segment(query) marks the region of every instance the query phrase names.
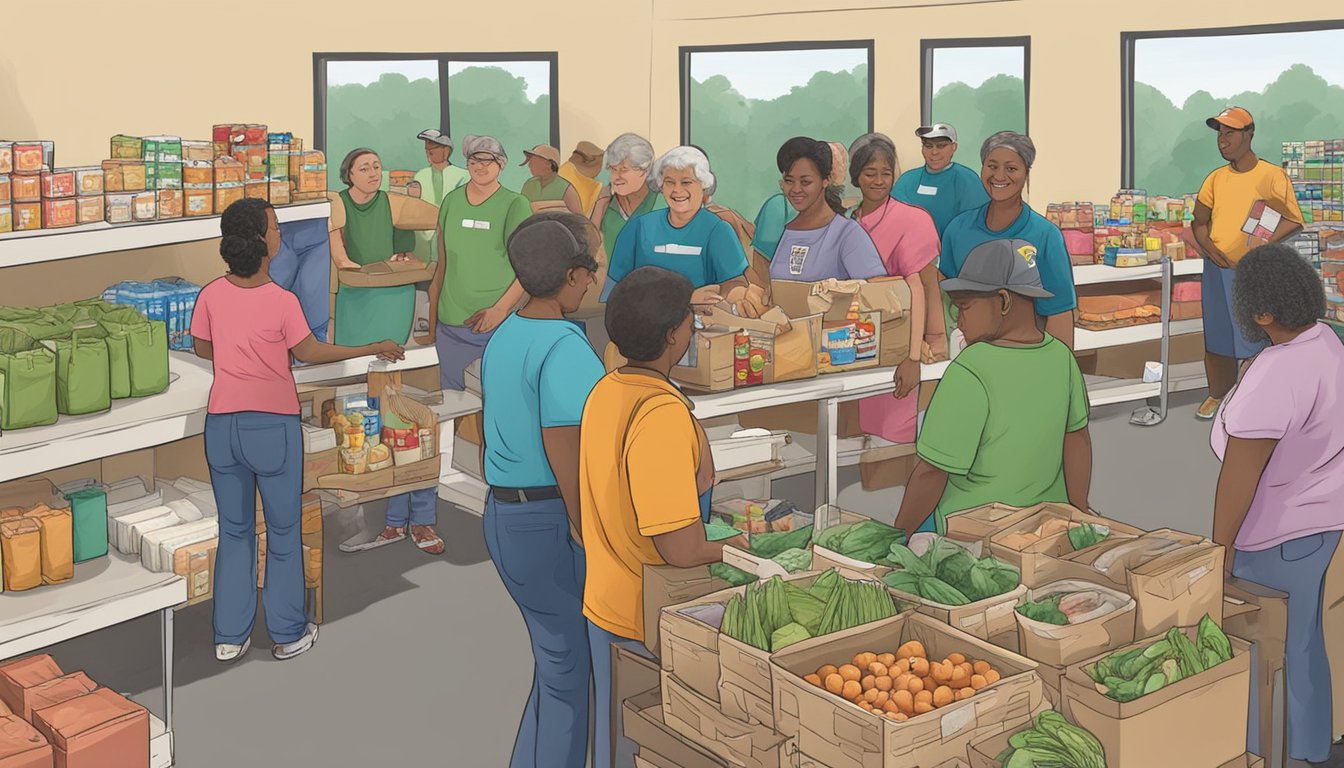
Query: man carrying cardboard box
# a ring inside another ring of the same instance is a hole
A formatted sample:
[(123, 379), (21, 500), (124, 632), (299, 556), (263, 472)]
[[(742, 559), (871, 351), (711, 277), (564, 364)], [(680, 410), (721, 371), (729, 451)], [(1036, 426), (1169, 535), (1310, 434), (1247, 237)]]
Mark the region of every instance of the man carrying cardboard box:
[(1052, 296), (1041, 287), (1033, 246), (1022, 240), (994, 240), (972, 249), (958, 277), (941, 282), (959, 311), (957, 323), (970, 345), (951, 363), (929, 406), (917, 444), (918, 461), (895, 522), (896, 528), (934, 530), (926, 524), (934, 514), (937, 530), (944, 533), (946, 515), (995, 502), (1021, 507), (1047, 502), (1065, 502), (1087, 510), (1092, 460), (1088, 428), (1089, 405), (1082, 375), (1070, 350), (1038, 327), (1034, 300)]

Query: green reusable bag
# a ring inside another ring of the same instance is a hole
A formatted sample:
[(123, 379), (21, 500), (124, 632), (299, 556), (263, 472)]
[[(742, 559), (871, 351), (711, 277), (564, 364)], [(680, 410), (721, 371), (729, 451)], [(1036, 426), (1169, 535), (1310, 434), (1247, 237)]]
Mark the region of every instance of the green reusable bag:
[(112, 400), (128, 398), (132, 396), (130, 364), (129, 355), (129, 339), (127, 334), (121, 331), (115, 332), (110, 331), (100, 324), (99, 328), (106, 334), (105, 341), (108, 353), (109, 375), (109, 393)]
[(0, 325), (18, 329), (33, 339), (38, 342), (52, 341), (57, 339), (68, 338), (75, 326), (71, 323), (59, 320), (40, 312), (35, 317), (23, 320), (7, 321), (0, 321)]
[(74, 563), (80, 563), (108, 555), (107, 512), (106, 492), (102, 488), (94, 487), (73, 492), (66, 497), (70, 501), (73, 524), (73, 539)]
[(167, 331), (164, 321), (147, 321), (132, 309), (128, 308), (135, 318), (135, 322), (125, 322), (114, 318), (130, 319), (125, 315), (118, 312), (104, 314), (99, 324), (113, 337), (124, 336), (131, 397), (143, 397), (160, 393), (167, 389), (169, 382)]
[(66, 415), (81, 415), (107, 410), (111, 405), (109, 352), (107, 342), (97, 334), (107, 335), (99, 328), (96, 333), (82, 329), (73, 331), (70, 339), (59, 339), (54, 342), (56, 351), (57, 407), (59, 413)]
[(13, 430), (54, 424), (58, 417), (56, 402), (56, 354), (20, 330), (12, 327), (0, 327), (0, 370), (4, 375), (4, 385), (0, 393), (0, 430)]

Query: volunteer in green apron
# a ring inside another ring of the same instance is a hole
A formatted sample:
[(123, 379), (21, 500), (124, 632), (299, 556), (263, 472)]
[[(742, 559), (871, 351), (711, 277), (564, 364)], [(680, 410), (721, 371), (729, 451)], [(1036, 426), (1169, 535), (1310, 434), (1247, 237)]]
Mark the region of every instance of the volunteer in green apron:
[[(379, 189), (382, 172), (379, 156), (372, 149), (360, 148), (349, 153), (341, 164), (339, 176), (348, 189), (332, 196), (332, 209), (329, 224), (333, 265), (338, 269), (355, 269), (383, 261), (407, 259), (395, 251), (395, 230), (434, 230), (437, 225), (437, 208), (430, 203), (403, 195), (391, 195)], [(403, 342), (409, 339), (415, 306), (415, 289), (413, 285), (361, 289), (340, 284), (336, 292), (334, 320), (334, 340), (336, 344), (356, 346), (387, 338)]]

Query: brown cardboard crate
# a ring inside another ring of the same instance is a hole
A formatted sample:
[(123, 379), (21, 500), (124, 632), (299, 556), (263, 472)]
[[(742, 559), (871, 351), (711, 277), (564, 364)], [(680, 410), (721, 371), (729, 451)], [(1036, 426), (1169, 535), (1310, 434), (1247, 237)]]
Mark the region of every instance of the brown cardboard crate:
[(1082, 623), (1059, 626), (1032, 620), (1015, 611), (1019, 632), (1021, 653), (1043, 665), (1062, 667), (1132, 644), (1135, 639), (1136, 606), (1133, 599), (1119, 590), (1094, 582), (1067, 580), (1043, 585), (1039, 588), (1029, 589), (1025, 599), (1030, 602), (1037, 595), (1044, 596), (1057, 591), (1094, 589), (1107, 593), (1118, 601), (1123, 601), (1123, 605), (1110, 613)]
[(896, 589), (887, 588), (899, 600), (918, 604), (918, 611), (942, 623), (980, 639), (988, 641), (999, 647), (1017, 653), (1019, 640), (1016, 619), (1016, 608), (1025, 598), (1027, 588), (1020, 585), (1013, 590), (1004, 594), (960, 606), (943, 605)]
[(736, 377), (734, 353), (737, 333), (745, 332), (757, 339), (771, 351), (762, 374), (764, 384), (814, 378), (818, 372), (818, 355), (822, 324), (818, 316), (802, 316), (792, 320), (776, 307), (760, 319), (741, 318), (717, 309), (703, 321), (707, 327), (695, 333), (696, 366), (675, 366), (669, 375), (690, 390), (705, 392), (729, 391), (739, 387)]
[(717, 703), (720, 677), (719, 658), (721, 636), (718, 628), (691, 616), (689, 612), (701, 607), (725, 604), (731, 595), (743, 593), (741, 587), (719, 591), (679, 604), (664, 608), (659, 619), (660, 652), (659, 657), (661, 669), (674, 675), (687, 687), (709, 700)]
[(914, 444), (901, 444), (870, 449), (860, 455), (860, 473), (863, 490), (870, 491), (905, 486), (913, 472), (918, 460)]
[[(639, 753), (662, 768), (666, 765), (675, 768), (740, 768), (673, 730), (665, 721), (660, 689), (656, 688), (622, 702), (622, 715), (625, 736), (640, 747)], [(789, 751), (790, 745), (786, 741), (783, 750)]]
[(7, 714), (0, 716), (0, 765), (16, 768), (51, 768), (54, 764), (54, 755), (52, 747), (44, 736), (29, 723), (16, 715)]
[[(1200, 674), (1182, 680), (1133, 701), (1122, 703), (1103, 696), (1092, 679), (1082, 670), (1115, 650), (1068, 667), (1063, 682), (1063, 713), (1072, 722), (1091, 732), (1104, 746), (1108, 765), (1168, 765), (1186, 768), (1216, 768), (1245, 753), (1250, 680), (1250, 645), (1243, 640), (1229, 635), (1234, 658)], [(1158, 635), (1118, 650), (1146, 646), (1162, 638)], [(1197, 631), (1187, 627), (1186, 632), (1193, 639)]]
[(790, 740), (766, 726), (743, 722), (729, 717), (717, 709), (712, 702), (681, 684), (676, 677), (665, 671), (662, 674), (662, 703), (663, 717), (667, 726), (680, 735), (733, 765), (745, 768), (782, 768), (789, 765), (787, 746)]
[(949, 537), (965, 541), (988, 540), (993, 534), (1006, 527), (1031, 515), (1036, 511), (1034, 507), (1020, 508), (996, 503), (951, 514), (946, 517), (946, 530)]
[(25, 704), (27, 691), (37, 686), (63, 676), (63, 672), (49, 654), (39, 654), (9, 662), (0, 667), (0, 700), (10, 713), (24, 714), (28, 709)]
[(666, 565), (658, 566), (646, 565), (644, 569), (642, 616), (645, 648), (656, 657), (661, 655), (660, 617), (664, 608), (729, 588), (729, 583), (710, 575), (707, 565), (690, 568), (680, 568)]
[(1128, 591), (1135, 599), (1137, 607), (1135, 637), (1142, 637), (1157, 633), (1173, 626), (1194, 626), (1206, 614), (1221, 625), (1224, 600), (1224, 546), (1205, 541), (1188, 550), (1170, 553), (1131, 570), (1128, 576)]
[[(1077, 572), (1066, 567), (1061, 570), (1060, 562), (1075, 552), (1066, 533), (1049, 536), (1022, 549), (1016, 549), (1002, 539), (1016, 529), (1034, 529), (1035, 525), (1024, 522), (1000, 532), (991, 538), (990, 549), (996, 557), (1016, 565), (1022, 571), (1022, 583), (1030, 588), (1077, 576)], [(1080, 523), (1103, 525), (1111, 529), (1111, 534), (1105, 541), (1093, 546), (1102, 547), (1106, 542), (1142, 536), (1146, 531), (1121, 522), (1079, 511), (1066, 505), (1044, 505), (1058, 513), (1067, 512), (1069, 520)]]

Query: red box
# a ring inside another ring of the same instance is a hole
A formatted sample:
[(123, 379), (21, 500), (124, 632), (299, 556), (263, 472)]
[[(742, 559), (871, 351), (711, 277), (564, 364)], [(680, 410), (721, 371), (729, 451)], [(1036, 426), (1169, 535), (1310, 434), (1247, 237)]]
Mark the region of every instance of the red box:
[(77, 191), (75, 170), (70, 169), (42, 170), (41, 175), (42, 198), (50, 199), (74, 197)]
[(52, 768), (54, 764), (54, 752), (46, 738), (29, 723), (14, 715), (0, 716), (0, 768)]
[(16, 202), (11, 206), (12, 216), (12, 231), (30, 231), (42, 229), (42, 204), (38, 202), (28, 202), (20, 203)]
[(56, 768), (143, 768), (150, 763), (150, 743), (149, 716), (147, 710), (106, 688), (99, 688), (91, 693), (35, 712), (34, 725), (50, 742), (54, 749)]
[(10, 177), (11, 183), (11, 197), (13, 202), (18, 203), (40, 202), (42, 198), (42, 191), (41, 176), (37, 174), (15, 174)]
[(30, 721), (35, 711), (57, 705), (92, 692), (98, 688), (98, 684), (81, 671), (53, 679), (29, 689), (25, 692), (24, 711), (15, 713)]
[(11, 712), (23, 713), (25, 709), (26, 692), (32, 688), (60, 677), (64, 674), (51, 655), (42, 654), (21, 659), (0, 666), (0, 699)]
[(42, 219), (45, 228), (51, 229), (75, 226), (79, 223), (79, 206), (76, 198), (45, 199), (41, 204), (42, 212)]

